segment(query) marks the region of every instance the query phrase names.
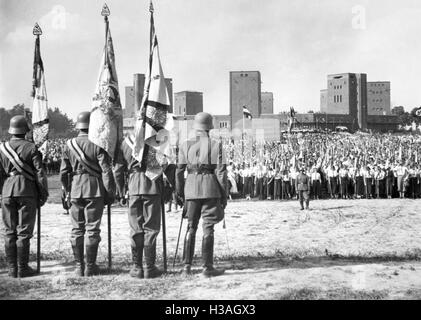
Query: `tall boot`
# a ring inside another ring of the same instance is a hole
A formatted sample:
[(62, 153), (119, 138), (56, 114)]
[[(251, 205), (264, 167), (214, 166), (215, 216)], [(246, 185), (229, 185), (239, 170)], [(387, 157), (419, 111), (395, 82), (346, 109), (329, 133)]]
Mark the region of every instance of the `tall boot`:
[(309, 210), (309, 200), (306, 200), (306, 210)]
[(143, 261), (144, 240), (144, 236), (145, 235), (141, 234), (136, 237), (135, 242), (135, 247), (132, 246), (131, 248), (133, 265), (131, 270), (130, 271), (130, 276), (141, 279), (144, 278)]
[(195, 230), (191, 229), (190, 229), (186, 235), (186, 237), (184, 243), (183, 258), (184, 266), (183, 271), (182, 273), (186, 275), (191, 275), (191, 268), (193, 260), (195, 245), (195, 239), (196, 235)]
[(155, 266), (156, 258), (156, 241), (153, 245), (145, 246), (144, 247), (144, 252), (146, 267), (145, 274), (145, 278), (155, 278), (160, 276), (164, 273)]
[(202, 274), (206, 277), (211, 277), (218, 276), (222, 275), (225, 271), (224, 269), (217, 269), (213, 267), (213, 260), (214, 240), (214, 236), (212, 235), (208, 235), (203, 237), (202, 242), (202, 254), (203, 266), (203, 270)]
[(87, 245), (86, 248), (86, 264), (84, 272), (84, 274), (86, 277), (98, 275), (100, 270), (98, 266), (96, 265), (96, 261), (98, 249), (98, 244), (94, 244), (96, 245)]
[(79, 277), (83, 277), (84, 275), (85, 264), (84, 263), (84, 247), (83, 242), (82, 244), (76, 245), (72, 245), (73, 255), (74, 253), (74, 258), (76, 266), (74, 273), (75, 275)]
[(18, 266), (17, 275), (19, 278), (30, 277), (34, 276), (36, 274), (35, 270), (28, 266), (29, 258), (30, 247), (29, 243), (26, 243), (21, 246), (17, 246), (17, 262)]
[(13, 278), (17, 278), (18, 267), (17, 266), (17, 250), (16, 243), (9, 244), (5, 243), (5, 249), (6, 259), (8, 266), (8, 276)]

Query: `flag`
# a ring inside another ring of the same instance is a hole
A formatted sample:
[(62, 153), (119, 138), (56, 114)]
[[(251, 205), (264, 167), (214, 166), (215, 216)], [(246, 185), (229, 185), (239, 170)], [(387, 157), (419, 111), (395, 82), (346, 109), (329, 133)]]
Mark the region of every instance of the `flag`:
[(153, 181), (162, 174), (164, 166), (168, 164), (170, 153), (168, 134), (171, 127), (171, 116), (168, 112), (170, 101), (167, 87), (160, 60), (158, 42), (154, 24), (153, 9), (152, 1), (150, 4), (150, 47), (148, 76), (145, 82), (144, 93), (140, 110), (137, 110), (137, 118), (134, 130), (135, 140), (133, 153), (133, 157), (141, 163), (146, 170), (145, 175)]
[(290, 113), (289, 114), (291, 118), (294, 118), (296, 114), (296, 113), (293, 107), (290, 107)]
[(249, 119), (252, 119), (252, 115), (250, 111), (245, 107), (247, 106), (243, 106), (243, 117), (245, 117)]
[(40, 47), (40, 40), (39, 36), (42, 32), (38, 24), (36, 24), (33, 31), (34, 35), (37, 35), (35, 42), (34, 62), (33, 69), (33, 76), (32, 91), (31, 95), (33, 99), (32, 121), (33, 127), (33, 139), (36, 146), (40, 147), (48, 138), (49, 125), (47, 95), (45, 83), (45, 79), (43, 62), (41, 58)]
[(105, 44), (100, 65), (98, 80), (92, 102), (89, 129), (89, 140), (102, 148), (114, 159), (119, 146), (123, 138), (123, 130), (122, 109), (120, 99), (116, 69), (114, 52), (112, 39), (107, 16), (109, 14), (109, 10), (105, 3), (103, 10), (103, 14), (105, 17), (106, 30), (105, 35)]

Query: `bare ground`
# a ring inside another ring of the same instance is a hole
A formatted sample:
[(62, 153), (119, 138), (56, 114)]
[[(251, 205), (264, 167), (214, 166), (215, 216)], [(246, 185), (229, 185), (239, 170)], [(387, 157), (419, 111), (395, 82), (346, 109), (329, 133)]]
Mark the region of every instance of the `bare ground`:
[[(168, 274), (159, 279), (149, 280), (138, 280), (129, 277), (130, 261), (129, 233), (126, 208), (114, 207), (112, 215), (112, 234), (113, 268), (111, 272), (105, 271), (107, 252), (107, 218), (105, 213), (102, 225), (102, 240), (97, 260), (104, 268), (104, 275), (91, 278), (77, 278), (73, 276), (72, 256), (69, 242), (70, 224), (69, 217), (62, 214), (63, 210), (58, 202), (59, 198), (57, 179), (53, 178), (49, 182), (53, 190), (51, 200), (42, 210), (42, 274), (33, 278), (20, 280), (7, 278), (3, 247), (0, 248), (0, 299), (267, 299), (421, 299), (421, 216), (419, 208), (421, 200), (330, 200), (311, 202), (312, 209), (308, 213), (299, 211), (297, 202), (266, 201), (262, 202), (230, 202), (226, 210), (225, 229), (222, 222), (216, 226), (215, 255), (216, 264), (227, 268), (226, 275), (208, 280), (200, 276), (201, 234), (200, 225), (197, 238), (195, 264), (195, 274), (187, 278), (179, 274), (182, 246), (181, 242), (175, 268), (172, 267), (181, 213), (170, 213), (166, 214), (167, 234)], [(158, 264), (162, 265), (162, 233), (158, 242)], [(31, 260), (35, 261), (36, 234), (31, 247)], [(184, 220), (183, 231), (184, 236), (186, 224)]]

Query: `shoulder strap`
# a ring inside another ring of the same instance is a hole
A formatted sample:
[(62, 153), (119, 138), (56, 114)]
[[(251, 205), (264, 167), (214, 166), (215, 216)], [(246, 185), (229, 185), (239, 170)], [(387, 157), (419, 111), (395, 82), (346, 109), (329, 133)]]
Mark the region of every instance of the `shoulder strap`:
[(130, 147), (131, 150), (134, 150), (135, 144), (134, 146), (134, 142), (131, 136), (127, 136), (125, 139), (126, 144)]
[(0, 145), (0, 150), (9, 160), (12, 164), (14, 168), (26, 178), (32, 181), (35, 181), (35, 174), (33, 170), (29, 165), (22, 161), (18, 155), (11, 147), (9, 143), (10, 142), (4, 142), (6, 143)]
[(93, 176), (97, 177), (101, 177), (101, 172), (102, 174), (101, 168), (96, 164), (88, 160), (78, 144), (77, 143), (75, 138), (74, 138), (67, 141), (67, 145), (69, 149), (77, 159), (88, 172), (90, 174)]

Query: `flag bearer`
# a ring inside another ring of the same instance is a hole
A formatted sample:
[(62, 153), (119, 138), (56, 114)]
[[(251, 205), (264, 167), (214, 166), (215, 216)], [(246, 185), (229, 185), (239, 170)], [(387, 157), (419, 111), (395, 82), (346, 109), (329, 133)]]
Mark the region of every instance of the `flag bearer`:
[[(115, 183), (113, 175), (111, 159), (105, 150), (93, 143), (88, 138), (88, 133), (90, 117), (90, 112), (83, 112), (78, 115), (76, 127), (79, 131), (79, 135), (75, 138), (67, 141), (62, 157), (62, 162), (60, 172), (60, 177), (63, 187), (68, 192), (70, 192), (71, 204), (70, 214), (72, 226), (71, 237), (71, 243), (76, 264), (75, 274), (79, 276), (90, 276), (99, 274), (99, 268), (96, 264), (97, 255), (99, 243), (101, 241), (100, 232), (100, 227), (104, 206), (114, 202), (115, 192)], [(72, 182), (69, 190), (69, 185), (67, 182), (68, 175), (72, 175)], [(86, 249), (86, 265), (84, 258), (84, 249)]]

